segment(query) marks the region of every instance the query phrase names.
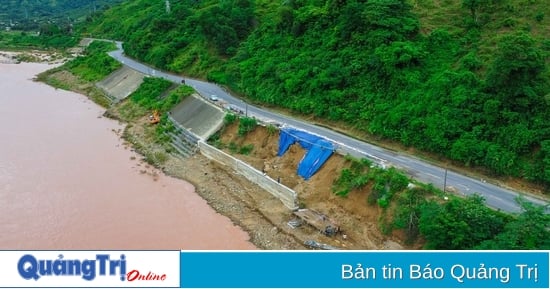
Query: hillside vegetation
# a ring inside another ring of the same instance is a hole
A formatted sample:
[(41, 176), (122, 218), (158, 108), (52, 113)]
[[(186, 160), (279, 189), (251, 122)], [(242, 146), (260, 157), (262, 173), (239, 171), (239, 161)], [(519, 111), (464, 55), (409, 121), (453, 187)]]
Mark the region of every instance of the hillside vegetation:
[(9, 1), (0, 1), (0, 49), (64, 49), (76, 46), (81, 36), (74, 34), (74, 24), (83, 21), (88, 17), (91, 20), (94, 15), (98, 15), (110, 5), (122, 2), (122, 0), (60, 0), (54, 1), (50, 0), (16, 1), (11, 0)]
[(122, 0), (24, 0), (20, 1), (10, 0), (0, 1), (0, 26), (3, 30), (5, 26), (17, 30), (38, 30), (45, 26), (50, 26), (53, 24), (61, 24), (68, 26), (76, 20), (109, 7), (110, 5), (122, 2)]
[(86, 22), (86, 32), (124, 41), (127, 54), (167, 70), (206, 78), (229, 86), (254, 101), (284, 107), (304, 115), (345, 122), (351, 127), (380, 138), (389, 139), (443, 156), (468, 166), (484, 167), (494, 174), (520, 177), (550, 187), (550, 88), (548, 64), (550, 48), (549, 32), (550, 9), (544, 1), (498, 0), (458, 0), (426, 1), (380, 0), (299, 0), (273, 1), (257, 0), (217, 1), (171, 0), (170, 10), (166, 9), (164, 1), (135, 0), (125, 2)]

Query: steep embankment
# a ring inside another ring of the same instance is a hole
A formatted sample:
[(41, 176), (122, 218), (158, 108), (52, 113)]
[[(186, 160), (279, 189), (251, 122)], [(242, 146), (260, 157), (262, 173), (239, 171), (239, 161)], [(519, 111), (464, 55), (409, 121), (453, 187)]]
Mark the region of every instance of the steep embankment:
[(308, 116), (318, 117), (330, 123), (336, 121), (345, 123), (347, 129), (363, 136), (392, 140), (453, 160), (468, 167), (486, 167), (491, 174), (519, 177), (548, 187), (550, 183), (550, 123), (550, 89), (547, 66), (550, 43), (548, 39), (548, 7), (541, 2), (512, 0), (490, 1), (405, 2), (400, 0), (353, 1), (287, 1), (282, 4), (266, 1), (173, 1), (169, 12), (161, 1), (131, 1), (115, 7), (86, 25), (88, 32), (126, 41), (125, 49), (128, 54), (161, 68), (210, 79), (230, 86), (252, 100), (268, 105), (277, 105)]

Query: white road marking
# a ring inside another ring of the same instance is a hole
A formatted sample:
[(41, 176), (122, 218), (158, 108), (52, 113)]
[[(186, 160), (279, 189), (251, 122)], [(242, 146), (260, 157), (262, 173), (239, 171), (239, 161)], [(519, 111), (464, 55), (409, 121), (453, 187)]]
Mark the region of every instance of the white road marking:
[(440, 179), (441, 179), (441, 177), (434, 175), (430, 173), (427, 173), (425, 174), (435, 178)]

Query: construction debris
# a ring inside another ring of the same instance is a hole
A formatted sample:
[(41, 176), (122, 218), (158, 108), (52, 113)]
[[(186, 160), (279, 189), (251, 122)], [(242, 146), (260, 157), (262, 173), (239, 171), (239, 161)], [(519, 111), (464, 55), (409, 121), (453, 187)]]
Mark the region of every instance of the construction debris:
[(295, 215), (310, 225), (318, 229), (322, 233), (327, 236), (333, 236), (339, 232), (340, 230), (339, 226), (332, 221), (325, 215), (313, 210), (307, 209), (301, 209), (294, 211), (294, 215)]
[(293, 229), (300, 227), (303, 223), (304, 222), (300, 219), (295, 219), (291, 220), (287, 223), (289, 227), (291, 227)]
[(340, 250), (339, 248), (326, 244), (320, 243), (313, 240), (306, 240), (304, 243), (304, 245), (315, 249), (330, 250)]

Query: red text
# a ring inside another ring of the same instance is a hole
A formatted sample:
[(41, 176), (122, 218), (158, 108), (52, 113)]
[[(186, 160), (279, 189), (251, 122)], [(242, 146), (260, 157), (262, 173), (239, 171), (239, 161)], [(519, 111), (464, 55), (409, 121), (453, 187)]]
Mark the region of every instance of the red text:
[(146, 275), (142, 275), (138, 270), (133, 270), (129, 272), (128, 272), (126, 276), (127, 281), (165, 281), (166, 277), (166, 273), (161, 275), (150, 272)]

